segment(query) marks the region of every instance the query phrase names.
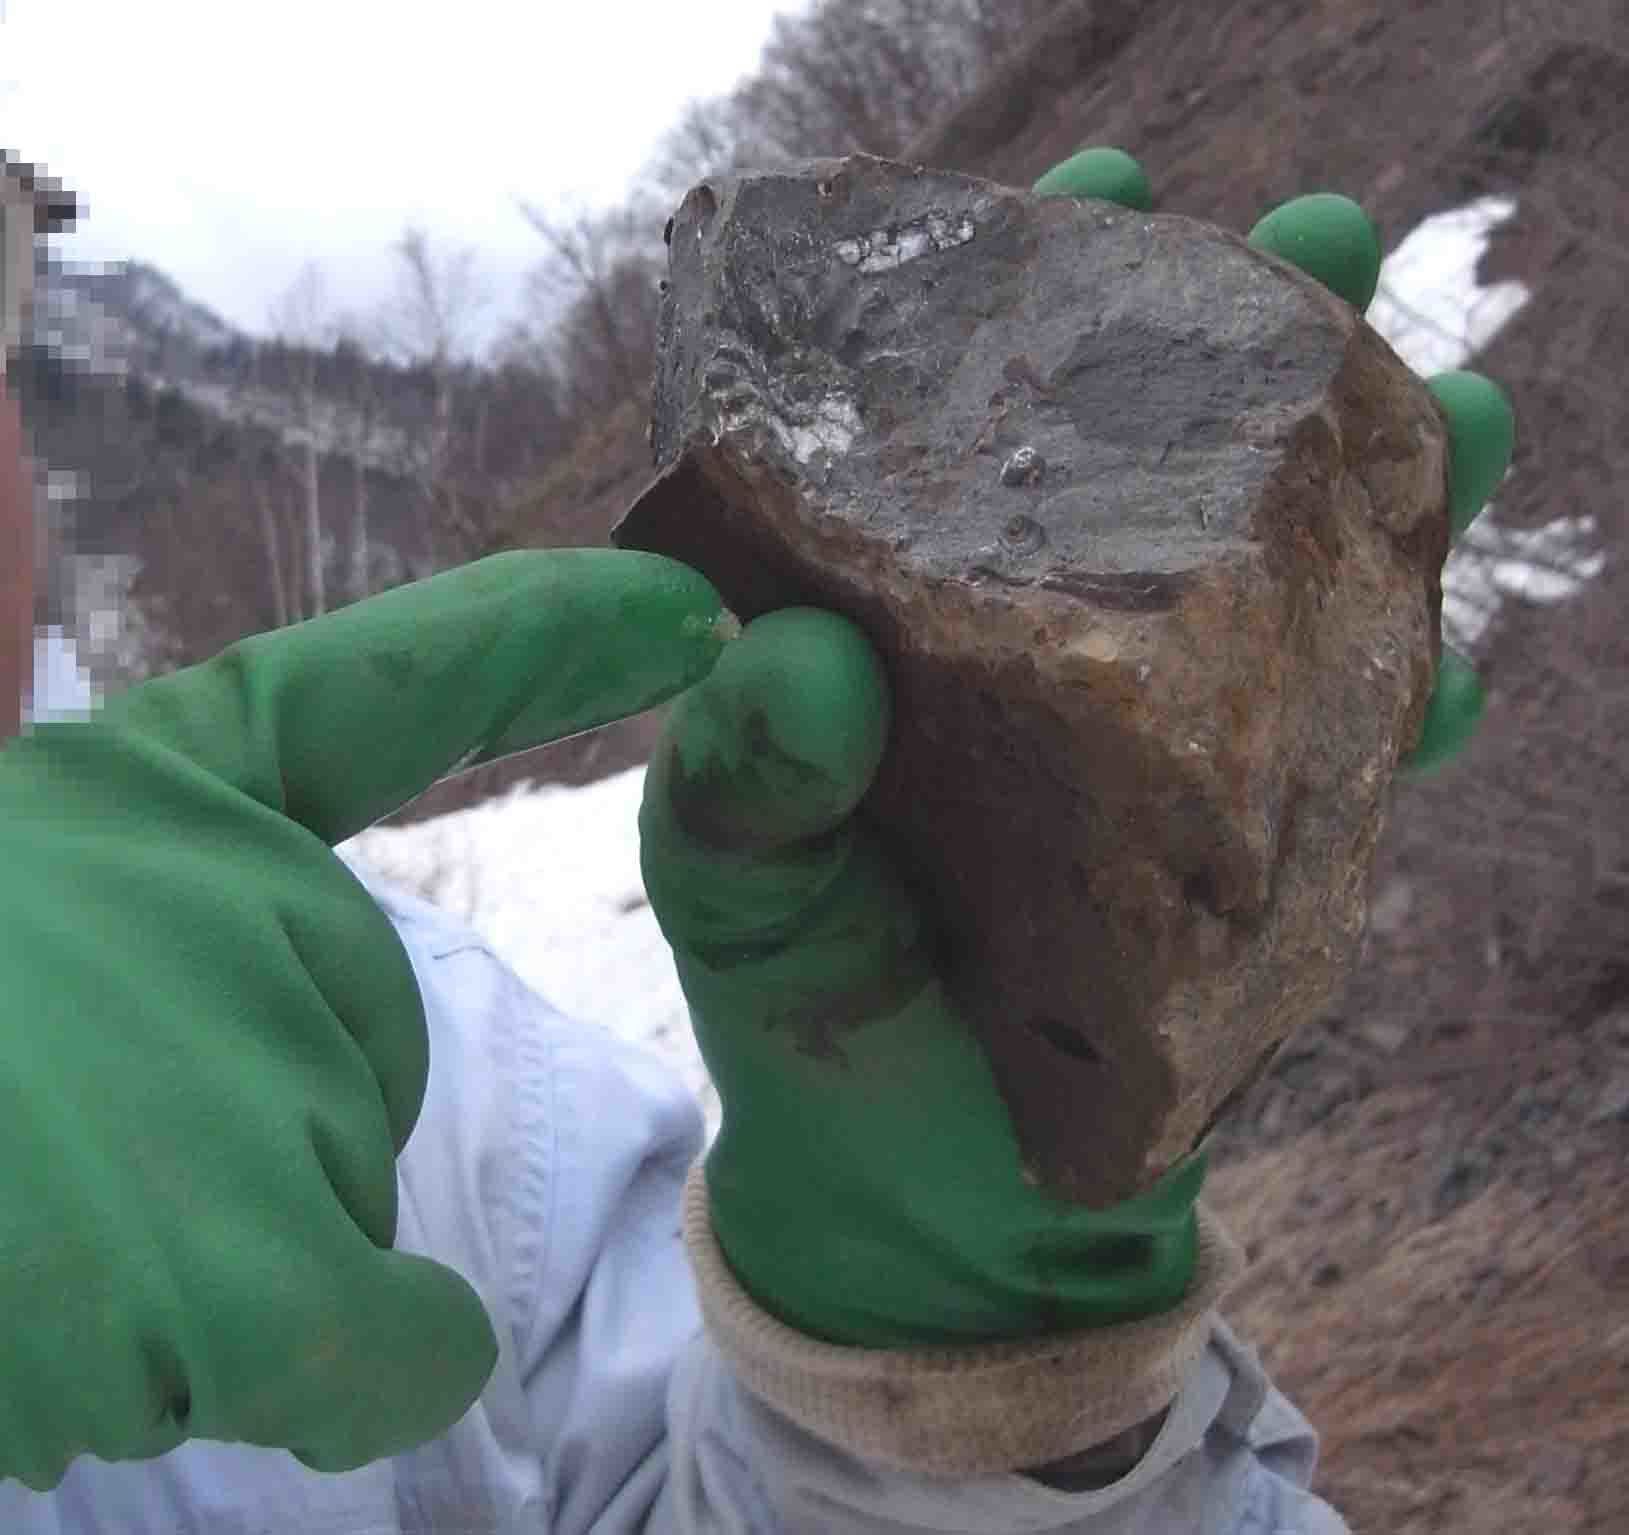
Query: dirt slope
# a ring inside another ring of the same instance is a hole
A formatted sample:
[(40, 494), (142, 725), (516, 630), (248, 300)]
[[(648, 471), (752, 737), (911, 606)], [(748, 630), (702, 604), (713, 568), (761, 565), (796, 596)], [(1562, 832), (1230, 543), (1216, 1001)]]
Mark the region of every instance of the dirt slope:
[(1362, 200), (1393, 242), (1426, 215), (1484, 193), (1515, 194), (1520, 210), (1484, 262), (1483, 281), (1520, 276), (1535, 298), (1477, 364), (1511, 388), (1522, 428), (1515, 475), (1499, 501), (1502, 520), (1532, 527), (1561, 515), (1596, 517), (1609, 566), (1581, 600), (1557, 609), (1511, 607), (1476, 656), (1492, 694), (1484, 731), (1466, 761), (1436, 781), (1400, 789), (1374, 883), (1375, 913), (1366, 959), (1339, 1014), (1297, 1040), (1226, 1131), (1212, 1193), (1256, 1261), (1230, 1310), (1327, 1438), (1321, 1485), (1358, 1530), (1466, 1532), (1629, 1529), (1629, 1215), (1618, 1185), (1629, 1154), (1629, 782), (1617, 758), (1629, 717), (1629, 651), (1622, 634), (1622, 487), (1629, 483), (1629, 309), (1629, 9), (1617, 4), (1255, 2), (1200, 8), (1175, 4), (1076, 8), (1098, 63), (1066, 86), (1057, 73), (1081, 62), (1059, 34), (914, 156), (1021, 183), (1083, 142), (1121, 143), (1144, 159), (1162, 206), (1245, 228), (1276, 201), (1310, 190), (1339, 189)]
[[(1536, 296), (1478, 363), (1513, 392), (1522, 436), (1500, 518), (1531, 527), (1561, 516), (1595, 516), (1608, 567), (1578, 601), (1555, 609), (1511, 605), (1475, 657), (1492, 693), (1484, 729), (1464, 762), (1434, 781), (1400, 788), (1380, 856), (1367, 957), (1338, 1014), (1297, 1039), (1222, 1135), (1212, 1192), (1256, 1262), (1230, 1310), (1327, 1439), (1321, 1486), (1360, 1532), (1621, 1531), (1629, 1528), (1629, 1209), (1618, 1185), (1629, 1159), (1629, 776), (1620, 760), (1629, 720), (1623, 501), (1629, 470), (1629, 10), (1622, 0), (1102, 0), (1066, 5), (979, 98), (957, 110), (910, 157), (1024, 184), (1084, 142), (1119, 144), (1143, 158), (1163, 207), (1245, 228), (1266, 208), (1297, 193), (1334, 188), (1362, 200), (1392, 244), (1425, 216), (1487, 192), (1517, 195), (1521, 210), (1490, 251), (1482, 278), (1521, 277)], [(639, 733), (599, 749), (601, 771), (639, 760), (651, 737)], [(607, 529), (624, 506), (612, 474), (590, 511)], [(614, 463), (631, 465), (640, 449), (628, 428)]]

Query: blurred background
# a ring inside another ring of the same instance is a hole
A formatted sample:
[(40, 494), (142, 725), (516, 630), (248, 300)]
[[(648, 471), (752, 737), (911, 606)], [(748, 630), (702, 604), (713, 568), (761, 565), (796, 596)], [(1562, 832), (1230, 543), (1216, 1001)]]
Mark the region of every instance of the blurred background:
[[(1629, 1223), (1621, 1188), (1629, 1151), (1629, 656), (1620, 607), (1629, 442), (1629, 10), (1621, 0), (714, 0), (705, 8), (610, 0), (583, 9), (515, 3), (210, 6), (188, 0), (0, 0), (0, 201), (7, 209), (0, 282), (31, 297), (7, 363), (33, 444), (46, 569), (37, 622), (73, 636), (91, 688), (109, 689), (204, 658), (232, 641), (503, 548), (601, 544), (651, 471), (645, 433), (666, 217), (688, 185), (722, 168), (862, 150), (1025, 184), (1085, 143), (1118, 144), (1143, 160), (1160, 207), (1246, 230), (1268, 207), (1309, 190), (1345, 191), (1377, 219), (1388, 258), (1371, 321), (1421, 373), (1469, 364), (1513, 395), (1520, 433), (1511, 475), (1446, 572), (1445, 636), (1474, 660), (1490, 694), (1485, 725), (1464, 758), (1435, 777), (1399, 784), (1375, 873), (1364, 960), (1337, 1012), (1293, 1040), (1220, 1135), (1212, 1196), (1255, 1260), (1229, 1311), (1326, 1437), (1322, 1487), (1359, 1531), (1629, 1529)], [(666, 1051), (717, 1115), (639, 879), (634, 813), (660, 713), (445, 783), (346, 850), (463, 915), (559, 1005)]]

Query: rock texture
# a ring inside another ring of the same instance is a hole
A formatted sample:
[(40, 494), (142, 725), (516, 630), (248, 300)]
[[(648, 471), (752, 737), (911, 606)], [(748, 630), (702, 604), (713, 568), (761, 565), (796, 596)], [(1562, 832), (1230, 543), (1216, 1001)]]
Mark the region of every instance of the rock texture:
[(1029, 1176), (1070, 1200), (1105, 1206), (1145, 1188), (1194, 1146), (1294, 1029), (1327, 1007), (1357, 954), (1371, 863), (1396, 762), (1418, 737), (1439, 651), (1440, 571), (1449, 543), (1445, 426), (1430, 394), (1351, 308), (1290, 267), (1203, 223), (1087, 202), (1043, 202), (989, 183), (859, 157), (709, 182), (691, 191), (673, 221), (652, 434), (659, 474), (614, 533), (618, 544), (676, 555), (710, 575), (742, 618), (800, 602), (841, 610), (862, 624), (887, 661), (897, 706), (893, 742), (865, 811), (944, 920), (948, 980), (981, 1038), (1015, 1125)]

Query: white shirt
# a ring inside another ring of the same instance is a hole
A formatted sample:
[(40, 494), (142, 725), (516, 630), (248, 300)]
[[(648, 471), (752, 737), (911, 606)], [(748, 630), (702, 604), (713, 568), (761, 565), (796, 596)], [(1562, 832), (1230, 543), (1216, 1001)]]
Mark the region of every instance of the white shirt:
[(93, 708), (93, 695), (88, 676), (80, 666), (72, 641), (58, 628), (35, 632), (33, 643), (33, 675), (32, 703), (25, 701), (21, 716), (26, 724), (35, 718), (60, 720), (86, 716)]

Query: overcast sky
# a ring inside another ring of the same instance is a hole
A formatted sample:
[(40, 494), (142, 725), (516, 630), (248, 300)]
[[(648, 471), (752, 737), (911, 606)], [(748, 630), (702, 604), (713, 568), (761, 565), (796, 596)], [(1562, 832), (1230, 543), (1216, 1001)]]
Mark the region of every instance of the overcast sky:
[(512, 295), (539, 248), (516, 203), (615, 202), (687, 100), (723, 92), (755, 66), (775, 12), (804, 10), (803, 0), (442, 0), (0, 0), (0, 145), (45, 166), (85, 199), (91, 216), (58, 246), (72, 260), (143, 259), (166, 269), (188, 292), (239, 325), (257, 330), (308, 259), (321, 264), (336, 303), (363, 309), (390, 285), (389, 247), (408, 221), (420, 222), (437, 240), (479, 247), (494, 290)]

